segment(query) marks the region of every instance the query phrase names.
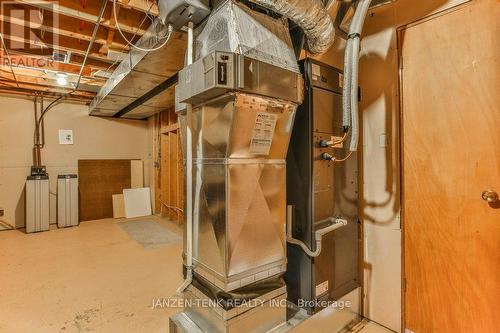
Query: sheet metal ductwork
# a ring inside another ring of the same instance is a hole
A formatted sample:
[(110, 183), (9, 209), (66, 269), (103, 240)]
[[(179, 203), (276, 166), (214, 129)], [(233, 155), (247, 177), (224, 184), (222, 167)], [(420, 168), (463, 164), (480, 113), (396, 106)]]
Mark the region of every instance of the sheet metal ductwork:
[(273, 11), (286, 17), (297, 24), (304, 32), (306, 36), (306, 43), (305, 47), (307, 51), (313, 54), (321, 54), (330, 48), (334, 41), (335, 35), (335, 31), (334, 24), (326, 8), (321, 0), (250, 0), (250, 1)]
[[(176, 89), (178, 101), (192, 105), (192, 110), (185, 114), (180, 114), (181, 122), (186, 123), (186, 116), (193, 134), (193, 146), (184, 148), (193, 150), (194, 173), (193, 178), (194, 198), (195, 250), (196, 272), (212, 283), (225, 291), (233, 290), (264, 278), (284, 272), (286, 259), (284, 226), (285, 218), (284, 191), (285, 183), (285, 159), (296, 107), (303, 101), (303, 80), (295, 59), (286, 19), (274, 19), (266, 15), (255, 12), (235, 1), (226, 1), (215, 10), (203, 25), (195, 30), (196, 61), (179, 72), (179, 84)], [(253, 248), (262, 241), (259, 250)]]
[(264, 14), (252, 10), (238, 2), (230, 1), (222, 4), (212, 11), (208, 19), (195, 30), (195, 60), (199, 60), (214, 51), (230, 52), (239, 54), (298, 73), (299, 69), (293, 50), (286, 19), (274, 19)]
[[(200, 33), (196, 38), (196, 59), (200, 59), (212, 51), (229, 51), (246, 55), (270, 64), (278, 65), (293, 71), (298, 72), (294, 51), (287, 44), (289, 40), (288, 31), (275, 29), (272, 24), (273, 19), (260, 13), (254, 12), (247, 7), (232, 2), (228, 5), (223, 4), (216, 7), (206, 22), (202, 23), (204, 29), (197, 29)], [(148, 117), (169, 107), (171, 99), (169, 91), (163, 91), (149, 99), (136, 103), (144, 96), (173, 75), (172, 66), (165, 66), (162, 61), (170, 50), (167, 46), (158, 50), (147, 52), (133, 48), (101, 89), (89, 106), (89, 115), (114, 116), (133, 105), (123, 117), (141, 119)], [(266, 0), (249, 0), (252, 2), (276, 12), (293, 21), (304, 30), (307, 39), (306, 49), (315, 55), (327, 50), (333, 43), (335, 30), (334, 25), (326, 9), (320, 0), (280, 0), (276, 1)], [(160, 17), (136, 44), (143, 48), (153, 48), (161, 44), (157, 39), (158, 31), (167, 29), (166, 24), (171, 24), (178, 29), (187, 13), (195, 14), (197, 23), (209, 12), (205, 1), (186, 1), (184, 6), (180, 0), (172, 2), (163, 0), (159, 2), (161, 11)]]
[[(213, 299), (215, 294), (231, 300), (261, 301), (263, 306), (249, 306), (239, 305), (205, 308), (195, 305), (187, 305), (183, 313), (170, 319), (177, 326), (185, 314), (201, 331), (227, 333), (266, 332), (286, 322), (286, 307), (267, 306), (269, 302), (280, 302), (286, 300), (286, 288), (281, 278), (286, 270), (286, 156), (296, 110), (303, 100), (303, 82), (292, 46), (287, 18), (276, 19), (255, 11), (236, 1), (229, 0), (221, 3), (194, 32), (195, 61), (179, 72), (179, 84), (176, 88), (177, 103), (186, 103), (186, 111), (179, 114), (186, 161), (186, 188), (192, 188), (192, 197), (186, 192), (186, 207), (192, 206), (192, 220), (186, 219), (186, 228), (192, 228), (191, 243), (188, 238), (185, 243), (187, 282), (183, 297), (192, 300)], [(190, 269), (194, 275), (189, 278)]]
[[(166, 56), (171, 51), (167, 46), (155, 51), (147, 52), (132, 48), (127, 56), (119, 65), (89, 105), (89, 113), (90, 115), (111, 117), (130, 104), (172, 76), (176, 71), (176, 64), (165, 64), (164, 60)], [(171, 102), (170, 92), (164, 91), (133, 110), (126, 115), (127, 118), (142, 119), (150, 116), (165, 109), (170, 106)], [(149, 27), (147, 31), (139, 40), (136, 45), (147, 49), (155, 47), (161, 44), (157, 38), (157, 34), (166, 35), (168, 27), (164, 26), (158, 20)]]

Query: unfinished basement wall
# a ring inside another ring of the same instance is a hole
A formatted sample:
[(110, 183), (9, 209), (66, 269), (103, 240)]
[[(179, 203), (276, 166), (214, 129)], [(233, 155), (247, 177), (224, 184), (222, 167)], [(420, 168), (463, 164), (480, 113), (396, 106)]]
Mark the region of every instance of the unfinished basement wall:
[[(58, 173), (77, 173), (78, 159), (142, 159), (144, 163), (144, 181), (146, 187), (150, 182), (151, 156), (152, 155), (151, 128), (147, 121), (123, 120), (88, 116), (88, 108), (84, 105), (62, 103), (54, 108), (45, 115), (45, 132), (46, 142), (45, 147), (42, 151), (42, 163), (46, 165), (50, 178), (50, 193), (56, 193), (56, 182)], [(0, 96), (0, 205), (5, 211), (5, 215), (0, 220), (18, 228), (24, 226), (24, 190), (26, 178), (29, 174), (32, 163), (32, 154), (34, 122), (33, 100)], [(69, 129), (73, 131), (74, 145), (59, 145), (58, 129)], [(56, 198), (54, 194), (50, 194), (50, 217), (51, 223), (56, 223)]]
[[(465, 0), (429, 0), (423, 1), (399, 0), (390, 5), (375, 8), (368, 13), (361, 43), (360, 66), (360, 73), (362, 125), (362, 160), (361, 215), (364, 233), (364, 259), (362, 264), (364, 281), (363, 310), (365, 316), (397, 332), (401, 332), (402, 320), (402, 237), (400, 214), (400, 160), (399, 137), (399, 69), (397, 29), (405, 25), (446, 10), (469, 1)], [(338, 38), (333, 47), (317, 59), (338, 68), (343, 68), (343, 54), (345, 43)]]

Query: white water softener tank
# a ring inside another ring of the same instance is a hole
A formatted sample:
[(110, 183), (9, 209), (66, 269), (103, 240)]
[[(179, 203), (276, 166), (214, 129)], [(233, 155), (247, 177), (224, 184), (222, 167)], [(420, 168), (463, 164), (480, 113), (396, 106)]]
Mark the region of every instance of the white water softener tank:
[(64, 174), (58, 175), (57, 188), (57, 224), (59, 228), (75, 226), (79, 224), (78, 197), (78, 179), (76, 174)]
[(49, 230), (49, 177), (46, 175), (33, 175), (27, 177), (26, 186), (26, 232), (29, 233), (44, 231)]

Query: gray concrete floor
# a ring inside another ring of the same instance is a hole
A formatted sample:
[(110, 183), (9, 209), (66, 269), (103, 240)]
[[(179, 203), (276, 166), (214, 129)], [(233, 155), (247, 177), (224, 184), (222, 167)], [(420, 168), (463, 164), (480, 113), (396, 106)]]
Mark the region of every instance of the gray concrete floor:
[[(176, 288), (182, 283), (181, 268), (182, 243), (171, 244), (147, 249), (128, 235), (118, 224), (125, 220), (106, 219), (81, 223), (78, 227), (62, 229), (53, 228), (48, 232), (29, 234), (16, 230), (0, 232), (0, 332), (17, 333), (62, 332), (168, 332), (168, 317), (181, 309), (176, 308), (150, 308), (154, 299), (174, 296)], [(321, 316), (314, 316), (293, 330), (299, 332), (328, 332), (328, 312), (321, 311)], [(150, 217), (176, 234), (182, 235), (182, 227), (157, 217)], [(380, 333), (389, 332), (368, 322), (366, 326), (355, 332), (368, 333)]]

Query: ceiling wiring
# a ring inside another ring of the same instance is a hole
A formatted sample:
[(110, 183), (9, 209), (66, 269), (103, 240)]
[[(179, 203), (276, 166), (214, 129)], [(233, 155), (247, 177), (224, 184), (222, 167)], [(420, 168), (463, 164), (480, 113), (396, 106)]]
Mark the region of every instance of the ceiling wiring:
[[(115, 21), (115, 25), (118, 31), (121, 36), (126, 42), (130, 47), (140, 50), (140, 51), (149, 52), (158, 50), (164, 47), (169, 41), (173, 31), (172, 25), (168, 25), (167, 29), (167, 33), (164, 37), (156, 36), (159, 43), (161, 39), (166, 38), (159, 46), (151, 48), (143, 48), (136, 45), (129, 40), (124, 34), (120, 26), (117, 10), (117, 0), (113, 0), (113, 13)], [(152, 7), (152, 3), (147, 12), (149, 13)], [(159, 22), (155, 20), (151, 23)]]
[(0, 37), (4, 51), (8, 61), (11, 72), (14, 78), (16, 84), (19, 89), (20, 87), (19, 82), (13, 69), (12, 62), (7, 48), (5, 43), (4, 38), (2, 33), (0, 33)]

